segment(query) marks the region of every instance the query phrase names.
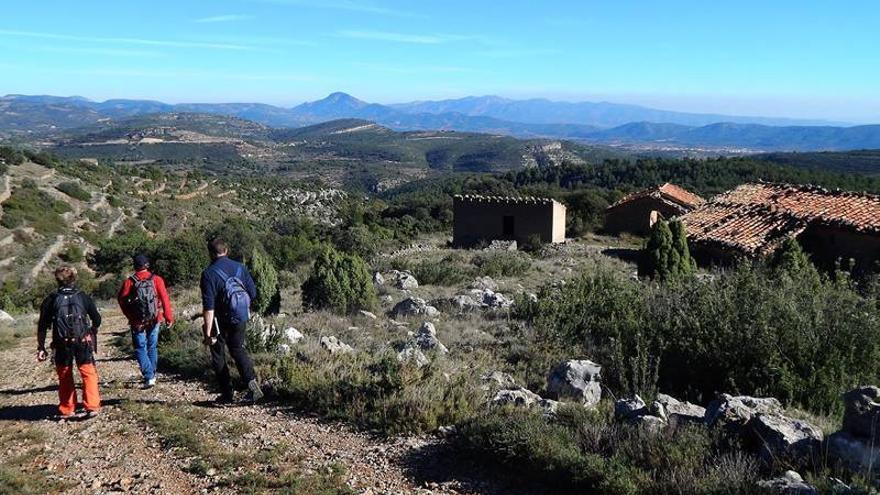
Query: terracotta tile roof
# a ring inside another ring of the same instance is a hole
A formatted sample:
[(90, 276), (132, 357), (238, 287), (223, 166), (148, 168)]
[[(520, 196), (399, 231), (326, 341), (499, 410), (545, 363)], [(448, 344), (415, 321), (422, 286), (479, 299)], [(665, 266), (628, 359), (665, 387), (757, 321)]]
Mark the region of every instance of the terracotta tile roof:
[(683, 212), (695, 208), (706, 201), (703, 198), (679, 186), (670, 183), (666, 183), (661, 185), (631, 193), (625, 196), (618, 201), (611, 205), (608, 209), (614, 208), (640, 198), (651, 197), (679, 207)]
[(707, 203), (682, 217), (691, 241), (735, 249), (750, 255), (762, 255), (772, 253), (784, 239), (800, 234), (809, 225), (816, 222), (864, 233), (880, 234), (880, 196), (868, 194), (829, 190), (813, 186), (803, 186), (784, 184), (752, 183), (743, 185), (717, 196)]
[(530, 204), (546, 204), (559, 203), (553, 199), (549, 198), (526, 196), (498, 196), (476, 195), (472, 195), (455, 195), (454, 197), (455, 201), (482, 203), (507, 203)]

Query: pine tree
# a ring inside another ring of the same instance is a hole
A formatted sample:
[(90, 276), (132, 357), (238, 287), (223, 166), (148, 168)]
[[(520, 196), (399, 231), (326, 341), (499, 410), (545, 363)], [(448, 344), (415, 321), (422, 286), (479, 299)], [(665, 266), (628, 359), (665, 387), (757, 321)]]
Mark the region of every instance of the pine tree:
[(670, 222), (660, 220), (655, 224), (645, 248), (641, 270), (642, 274), (653, 278), (668, 279), (692, 275), (696, 269), (696, 264), (689, 251), (685, 229), (683, 224), (677, 220)]
[(251, 253), (250, 259), (248, 264), (256, 286), (257, 292), (257, 298), (253, 302), (254, 309), (260, 314), (278, 313), (280, 304), (280, 292), (277, 271), (270, 258), (266, 255), (262, 249), (254, 248)]
[(302, 285), (302, 299), (304, 309), (309, 310), (328, 309), (341, 313), (351, 313), (361, 309), (370, 309), (376, 304), (376, 295), (367, 266), (359, 256), (341, 253), (329, 246), (323, 250), (314, 263), (310, 276)]

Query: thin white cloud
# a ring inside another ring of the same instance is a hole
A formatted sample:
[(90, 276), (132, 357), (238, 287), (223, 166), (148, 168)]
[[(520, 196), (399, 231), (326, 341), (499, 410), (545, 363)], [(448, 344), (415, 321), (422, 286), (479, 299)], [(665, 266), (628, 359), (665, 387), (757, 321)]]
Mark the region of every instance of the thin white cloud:
[(125, 57), (134, 58), (158, 58), (164, 56), (161, 52), (145, 50), (135, 50), (104, 48), (89, 48), (62, 46), (40, 46), (38, 47), (28, 48), (37, 51), (52, 53), (73, 54)]
[(249, 20), (254, 19), (254, 16), (250, 15), (232, 14), (228, 14), (226, 15), (218, 15), (201, 18), (195, 20), (194, 22), (199, 23), (218, 23), (233, 22)]
[(469, 36), (455, 35), (431, 34), (412, 34), (382, 31), (360, 30), (342, 30), (335, 33), (340, 37), (356, 39), (383, 41), (414, 44), (439, 44), (458, 41), (471, 40), (475, 38)]
[[(13, 65), (4, 66), (12, 70), (30, 71), (45, 74), (52, 74), (78, 76), (91, 76), (133, 78), (180, 79), (191, 78), (213, 80), (251, 81), (289, 81), (308, 82), (321, 81), (319, 77), (305, 73), (254, 73), (215, 71), (191, 70), (184, 69), (178, 70), (160, 70), (117, 68), (97, 68), (63, 69), (51, 67), (40, 67)], [(0, 67), (4, 67), (1, 63)]]
[(473, 69), (465, 67), (455, 66), (431, 65), (405, 66), (400, 66), (377, 64), (358, 62), (352, 65), (367, 70), (400, 74), (408, 74), (431, 73), (439, 74), (442, 73), (468, 73), (475, 72)]
[(561, 51), (557, 49), (492, 49), (494, 50), (489, 50), (473, 52), (475, 55), (492, 58), (521, 58), (552, 55), (561, 53)]
[(370, 3), (362, 2), (351, 0), (257, 0), (266, 3), (270, 3), (280, 5), (289, 5), (315, 8), (347, 11), (380, 15), (395, 17), (425, 17), (412, 12), (384, 7)]
[(138, 45), (183, 48), (192, 48), (235, 51), (251, 51), (256, 49), (252, 46), (235, 44), (176, 40), (162, 40), (139, 38), (115, 37), (95, 37), (41, 32), (0, 29), (0, 36), (33, 38), (59, 40), (85, 42)]

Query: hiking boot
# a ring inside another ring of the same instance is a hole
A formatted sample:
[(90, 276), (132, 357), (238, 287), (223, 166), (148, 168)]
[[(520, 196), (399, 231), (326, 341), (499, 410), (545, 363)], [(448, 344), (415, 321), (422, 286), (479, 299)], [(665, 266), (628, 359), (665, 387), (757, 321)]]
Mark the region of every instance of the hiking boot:
[(59, 413), (52, 417), (55, 421), (62, 422), (75, 419), (78, 417), (75, 413), (67, 414), (61, 414)]
[(249, 402), (254, 402), (258, 401), (263, 398), (264, 394), (262, 390), (258, 381), (255, 379), (248, 382), (248, 391), (242, 401)]
[(143, 389), (149, 389), (155, 387), (156, 383), (156, 379), (155, 377), (145, 381), (143, 385)]
[(220, 395), (214, 399), (214, 404), (218, 406), (222, 406), (231, 404), (234, 402), (234, 398), (232, 394), (224, 394), (226, 393)]
[(95, 418), (99, 415), (99, 412), (95, 410), (88, 410), (83, 414), (82, 418), (83, 420), (87, 420)]

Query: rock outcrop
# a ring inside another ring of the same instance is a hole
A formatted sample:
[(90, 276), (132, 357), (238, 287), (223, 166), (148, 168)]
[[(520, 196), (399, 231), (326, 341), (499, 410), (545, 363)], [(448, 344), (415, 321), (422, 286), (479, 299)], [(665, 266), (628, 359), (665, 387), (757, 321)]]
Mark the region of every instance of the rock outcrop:
[(847, 392), (843, 396), (845, 410), (842, 430), (856, 437), (872, 439), (876, 442), (880, 442), (880, 388), (873, 386), (862, 386)]
[(710, 426), (721, 426), (736, 433), (758, 414), (782, 414), (783, 410), (781, 403), (776, 398), (757, 398), (749, 396), (732, 396), (728, 394), (722, 394), (719, 398), (711, 402), (705, 411), (705, 421)]
[(805, 421), (790, 418), (781, 414), (758, 414), (748, 423), (750, 432), (753, 436), (759, 454), (764, 462), (769, 465), (774, 465), (780, 462), (790, 465), (807, 465), (817, 461), (824, 437), (823, 432), (817, 427)]
[(758, 486), (768, 491), (777, 493), (781, 495), (819, 495), (819, 491), (814, 487), (806, 483), (800, 475), (794, 471), (786, 471), (781, 477), (758, 482)]
[(334, 336), (325, 336), (320, 339), (320, 345), (332, 355), (352, 353), (354, 350), (351, 346), (341, 341)]
[(601, 397), (601, 386), (600, 381), (601, 366), (589, 360), (572, 360), (561, 363), (549, 374), (547, 390), (561, 401), (569, 401), (576, 402), (588, 407), (596, 406)]
[(438, 315), (439, 311), (433, 306), (429, 305), (424, 299), (416, 297), (408, 297), (395, 305), (392, 310), (392, 314), (396, 316), (419, 316), (434, 317)]

